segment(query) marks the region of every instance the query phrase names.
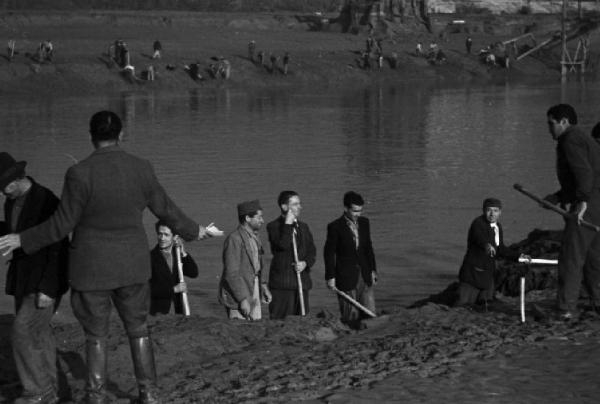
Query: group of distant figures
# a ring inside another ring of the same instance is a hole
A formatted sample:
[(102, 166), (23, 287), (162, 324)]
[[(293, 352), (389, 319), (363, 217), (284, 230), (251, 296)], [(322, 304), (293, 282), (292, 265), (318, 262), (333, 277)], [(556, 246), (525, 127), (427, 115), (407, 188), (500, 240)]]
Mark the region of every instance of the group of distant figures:
[(480, 49), (478, 55), (481, 62), (491, 67), (496, 66), (503, 67), (507, 69), (510, 68), (510, 58), (506, 51), (504, 45), (500, 42), (490, 44), (484, 48)]
[[(216, 59), (216, 63), (210, 63), (207, 70), (208, 74), (214, 79), (221, 79), (228, 80), (231, 75), (231, 65), (229, 61), (220, 55), (219, 57), (212, 59)], [(199, 81), (204, 80), (204, 76), (202, 76), (201, 71), (201, 63), (197, 61), (189, 64), (184, 64), (183, 67), (188, 73), (195, 81)]]
[[(125, 41), (119, 39), (109, 46), (108, 55), (121, 69), (121, 73), (132, 82), (149, 81), (154, 81), (156, 76), (157, 68), (152, 64), (148, 65), (146, 69), (137, 76), (135, 72), (135, 68), (132, 64), (128, 47)], [(206, 70), (212, 78), (229, 79), (231, 74), (231, 65), (228, 60), (221, 56), (214, 59), (217, 63), (210, 63)], [(202, 73), (202, 67), (199, 61), (188, 64), (183, 64), (183, 69), (196, 81), (204, 80)], [(162, 58), (161, 53), (164, 47), (158, 39), (153, 42), (151, 60), (157, 60)], [(171, 71), (176, 69), (176, 65), (167, 64), (166, 69)]]
[[(510, 68), (510, 59), (505, 46), (502, 42), (495, 42), (497, 43), (492, 43), (479, 50), (478, 55), (480, 62), (492, 67), (499, 66), (499, 67)], [(472, 37), (468, 36), (465, 40), (465, 46), (467, 54), (471, 54), (471, 51), (473, 42)]]
[[(147, 66), (146, 70), (142, 71), (139, 77), (135, 74), (135, 68), (131, 63), (130, 51), (126, 42), (120, 39), (116, 39), (108, 48), (108, 55), (114, 63), (116, 63), (122, 70), (123, 75), (127, 77), (131, 81), (154, 81), (155, 77), (155, 67), (151, 64)], [(160, 58), (160, 51), (162, 46), (158, 40), (153, 43), (153, 53), (152, 58), (156, 59)]]
[(429, 45), (427, 52), (424, 51), (422, 43), (418, 42), (415, 49), (415, 55), (419, 57), (425, 57), (430, 64), (444, 64), (447, 60), (445, 53), (443, 51), (435, 41), (431, 41)]
[[(46, 40), (41, 42), (38, 46), (36, 51), (35, 56), (31, 56), (31, 54), (27, 54), (36, 60), (40, 63), (51, 62), (53, 57), (54, 49), (53, 45), (51, 40)], [(13, 39), (9, 39), (7, 43), (7, 56), (9, 61), (12, 61), (15, 56), (18, 52), (16, 50), (16, 41)]]
[[(278, 71), (285, 75), (287, 75), (289, 71), (290, 56), (289, 52), (285, 52), (281, 58), (273, 53), (270, 53), (269, 59), (270, 65), (268, 63), (265, 56), (265, 51), (260, 50), (256, 53), (256, 42), (252, 39), (248, 44), (248, 59), (254, 64), (262, 67), (263, 66), (267, 67), (268, 71), (273, 74)], [(281, 60), (281, 67), (279, 67), (279, 60)]]

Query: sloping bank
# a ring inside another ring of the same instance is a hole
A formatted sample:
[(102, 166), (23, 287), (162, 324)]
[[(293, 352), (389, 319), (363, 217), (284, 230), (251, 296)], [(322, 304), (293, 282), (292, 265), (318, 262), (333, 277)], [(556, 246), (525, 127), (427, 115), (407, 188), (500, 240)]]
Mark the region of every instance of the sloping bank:
[[(264, 321), (247, 323), (195, 316), (189, 318), (163, 317), (152, 323), (152, 329), (161, 388), (166, 403), (209, 402), (289, 402), (301, 400), (326, 400), (337, 392), (371, 389), (377, 390), (380, 384), (415, 376), (432, 382), (449, 377), (466, 363), (507, 354), (521, 347), (543, 346), (549, 341), (558, 339), (581, 343), (600, 337), (600, 322), (596, 314), (586, 313), (578, 320), (570, 323), (555, 322), (550, 317), (538, 316), (540, 310), (551, 310), (554, 290), (529, 291), (527, 321), (523, 325), (519, 320), (517, 298), (505, 297), (487, 313), (462, 309), (453, 309), (441, 304), (422, 302), (417, 309), (388, 308), (391, 312), (364, 323), (364, 328), (358, 331), (349, 329), (337, 321), (337, 313), (322, 312), (305, 318), (290, 318), (285, 321)], [(125, 402), (135, 394), (128, 343), (119, 323), (115, 321), (109, 342), (109, 389), (115, 402)], [(72, 324), (57, 327), (56, 332), (59, 343), (61, 363), (76, 403), (82, 397), (85, 377), (83, 336), (79, 326)], [(0, 372), (5, 398), (16, 394), (17, 378), (11, 363), (7, 333), (8, 321), (2, 324), (0, 346)], [(523, 249), (549, 257), (555, 257), (556, 232), (536, 232), (522, 245)]]
[[(548, 80), (558, 78), (557, 65), (547, 64), (542, 60), (528, 58), (508, 71), (483, 65), (476, 55), (466, 55), (464, 51), (464, 34), (451, 34), (442, 46), (448, 60), (440, 65), (431, 65), (422, 57), (413, 56), (414, 46), (419, 40), (425, 44), (436, 39), (421, 27), (409, 25), (389, 36), (382, 37), (385, 61), (382, 68), (363, 69), (359, 66), (360, 52), (364, 50), (366, 31), (354, 35), (340, 32), (335, 24), (321, 31), (315, 31), (315, 16), (297, 13), (196, 13), (171, 11), (151, 12), (109, 12), (91, 11), (69, 12), (32, 11), (0, 13), (0, 36), (16, 39), (17, 54), (11, 62), (3, 53), (0, 58), (0, 94), (20, 93), (33, 94), (89, 93), (108, 91), (133, 91), (186, 90), (208, 88), (279, 88), (303, 86), (336, 87), (351, 87), (368, 85), (375, 82), (390, 83), (420, 80), (458, 82), (516, 79)], [(109, 45), (117, 39), (126, 40), (138, 77), (151, 63), (157, 72), (156, 81), (148, 82), (141, 80), (133, 83), (123, 77), (108, 55)], [(208, 71), (209, 65), (220, 55), (232, 62), (231, 80), (212, 79)], [(39, 62), (35, 55), (40, 41), (53, 40), (55, 51), (52, 62)], [(262, 66), (250, 61), (247, 55), (247, 45), (250, 40), (256, 40), (256, 52), (264, 51), (266, 63)], [(195, 81), (185, 72), (183, 65), (199, 62), (205, 80)], [(151, 60), (151, 44), (157, 37), (165, 46), (161, 60)], [(475, 47), (499, 40), (496, 36), (482, 32), (477, 34)], [(289, 75), (281, 74), (281, 60), (285, 51), (291, 54)], [(389, 62), (393, 52), (398, 55), (397, 69), (392, 69)], [(277, 58), (277, 68), (271, 69), (270, 54)]]

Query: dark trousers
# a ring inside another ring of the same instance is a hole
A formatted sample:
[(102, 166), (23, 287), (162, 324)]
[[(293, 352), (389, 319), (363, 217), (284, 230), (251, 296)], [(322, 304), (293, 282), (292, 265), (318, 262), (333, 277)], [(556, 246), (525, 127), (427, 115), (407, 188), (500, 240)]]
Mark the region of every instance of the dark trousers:
[[(283, 319), (289, 315), (301, 315), (301, 310), (300, 305), (299, 294), (297, 290), (271, 289), (272, 299), (271, 303), (269, 305), (269, 309), (270, 319)], [(309, 291), (303, 288), (303, 293), (305, 312), (307, 315), (309, 312)]]
[[(361, 304), (374, 313), (376, 312), (373, 286), (367, 286), (363, 278), (362, 274), (359, 274), (357, 285), (355, 289), (347, 291), (342, 291), (344, 292), (356, 300)], [(361, 319), (363, 316), (366, 317), (357, 307), (338, 294), (338, 302), (341, 315), (341, 321), (345, 323), (353, 323)]]
[(567, 220), (565, 226), (561, 248), (558, 261), (558, 286), (557, 297), (558, 309), (566, 311), (576, 311), (582, 281), (584, 281), (591, 299), (597, 306), (600, 302), (600, 233), (577, 225), (576, 220)]
[(38, 395), (47, 392), (51, 389), (58, 390), (57, 381), (56, 352), (56, 342), (50, 322), (55, 310), (55, 305), (45, 308), (37, 308), (35, 302), (35, 294), (30, 294), (15, 301), (17, 308), (15, 320), (11, 332), (11, 341), (15, 363), (25, 395)]
[(489, 301), (493, 300), (494, 294), (494, 285), (489, 289), (480, 289), (475, 287), (468, 283), (464, 282), (459, 283), (458, 297), (458, 301), (454, 304), (457, 306), (472, 305), (481, 302)]
[(113, 303), (122, 321), (127, 334), (129, 338), (138, 338), (148, 336), (147, 319), (150, 303), (150, 288), (149, 283), (142, 283), (118, 288), (113, 290), (93, 291), (71, 291), (71, 303), (74, 314), (82, 326), (87, 338), (96, 339), (103, 339), (107, 337), (109, 332), (109, 322)]

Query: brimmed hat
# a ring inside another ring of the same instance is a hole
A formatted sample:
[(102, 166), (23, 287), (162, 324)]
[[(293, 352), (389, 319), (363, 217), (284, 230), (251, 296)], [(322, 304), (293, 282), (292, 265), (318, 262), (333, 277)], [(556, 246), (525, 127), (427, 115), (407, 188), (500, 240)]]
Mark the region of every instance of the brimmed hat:
[(246, 201), (241, 203), (237, 205), (238, 216), (241, 216), (253, 214), (259, 210), (262, 210), (259, 200), (254, 200), (250, 201)]
[(16, 179), (22, 177), (25, 173), (24, 169), (27, 163), (24, 161), (17, 162), (9, 153), (4, 152), (0, 152), (0, 190), (2, 190), (10, 183)]

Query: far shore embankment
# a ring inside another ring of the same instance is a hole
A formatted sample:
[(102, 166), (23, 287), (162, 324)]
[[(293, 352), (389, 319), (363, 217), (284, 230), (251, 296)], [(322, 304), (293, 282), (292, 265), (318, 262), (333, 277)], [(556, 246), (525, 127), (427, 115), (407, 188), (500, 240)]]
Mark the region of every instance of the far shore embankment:
[[(15, 39), (17, 55), (11, 60), (0, 52), (0, 94), (86, 94), (110, 91), (184, 91), (206, 88), (261, 89), (309, 87), (320, 88), (354, 88), (379, 83), (435, 82), (456, 83), (519, 81), (554, 81), (559, 79), (558, 62), (553, 51), (545, 51), (538, 57), (526, 58), (507, 69), (483, 65), (475, 53), (481, 48), (504, 39), (523, 29), (531, 29), (531, 17), (523, 17), (523, 27), (518, 27), (514, 16), (510, 16), (511, 30), (490, 30), (488, 18), (486, 28), (470, 34), (463, 32), (450, 33), (441, 39), (413, 21), (382, 33), (376, 31), (373, 35), (382, 42), (384, 61), (381, 70), (373, 60), (371, 71), (359, 67), (360, 53), (365, 50), (366, 28), (356, 34), (342, 33), (338, 24), (316, 24), (321, 19), (335, 20), (335, 14), (319, 16), (291, 12), (247, 13), (214, 13), (167, 11), (15, 11), (0, 13), (0, 38)], [(156, 81), (132, 80), (121, 74), (120, 69), (108, 56), (109, 46), (119, 38), (127, 43), (137, 77), (152, 64), (156, 71)], [(414, 56), (415, 44), (421, 41), (425, 48), (435, 40), (446, 55), (446, 62), (432, 65), (425, 58)], [(207, 69), (220, 56), (232, 63), (230, 80), (212, 79)], [(43, 40), (51, 40), (54, 46), (54, 56), (51, 62), (40, 63), (36, 58), (37, 46)], [(249, 61), (247, 46), (250, 40), (256, 41), (256, 52), (263, 51), (266, 59), (265, 67)], [(204, 80), (194, 81), (182, 66), (199, 63)], [(152, 60), (152, 44), (157, 38), (163, 43), (162, 59)], [(280, 70), (284, 52), (290, 53), (289, 74), (284, 75)], [(473, 37), (473, 52), (466, 54), (464, 42), (467, 35)], [(398, 56), (397, 69), (390, 68), (390, 58), (393, 52)], [(270, 55), (277, 57), (278, 68), (271, 72)], [(500, 27), (504, 17), (494, 16), (492, 25)], [(551, 24), (544, 24), (543, 30), (551, 29)]]

